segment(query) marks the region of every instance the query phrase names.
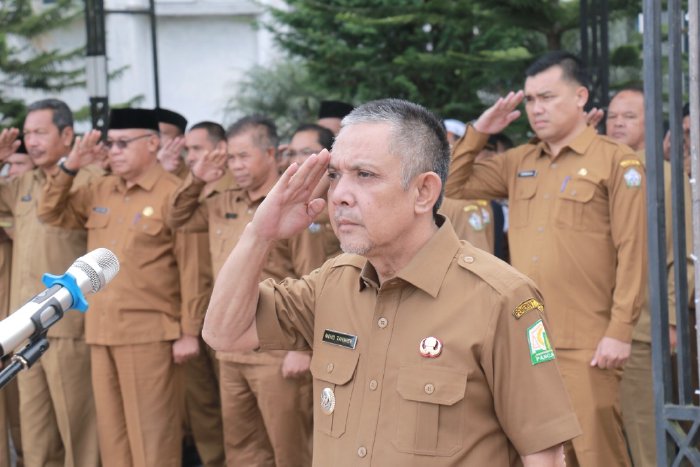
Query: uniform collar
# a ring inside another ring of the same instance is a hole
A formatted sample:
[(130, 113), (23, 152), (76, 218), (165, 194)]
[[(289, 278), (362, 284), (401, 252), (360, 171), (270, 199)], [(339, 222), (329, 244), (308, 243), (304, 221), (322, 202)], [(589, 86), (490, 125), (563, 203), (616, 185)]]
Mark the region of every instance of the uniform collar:
[[(146, 191), (151, 191), (161, 176), (166, 172), (158, 162), (150, 168), (135, 182), (133, 186), (138, 186)], [(119, 177), (119, 180), (117, 184), (117, 189), (121, 192), (127, 191), (126, 182), (123, 178)]]
[[(396, 278), (403, 280), (426, 292), (434, 298), (438, 295), (446, 274), (460, 245), (460, 241), (455, 232), (449, 220), (438, 214), (438, 230), (410, 261), (408, 265), (397, 273)], [(360, 277), (360, 290), (370, 285), (377, 288), (378, 278), (376, 271), (372, 265), (367, 261), (362, 270)]]
[[(586, 128), (580, 133), (566, 146), (562, 150), (559, 154), (560, 157), (568, 147), (574, 154), (583, 155), (592, 143), (597, 135), (596, 130), (590, 126), (586, 126)], [(531, 141), (536, 144), (541, 156), (546, 155), (551, 155), (548, 146), (545, 142), (536, 138)]]

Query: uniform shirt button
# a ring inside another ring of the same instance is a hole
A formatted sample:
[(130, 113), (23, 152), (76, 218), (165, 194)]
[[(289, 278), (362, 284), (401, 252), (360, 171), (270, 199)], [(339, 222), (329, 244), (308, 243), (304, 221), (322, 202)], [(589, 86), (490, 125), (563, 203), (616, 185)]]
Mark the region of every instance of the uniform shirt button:
[(552, 163), (550, 167), (552, 168), (556, 168), (557, 166), (557, 164), (556, 163)]
[(378, 386), (378, 382), (374, 379), (369, 382), (369, 389), (372, 391), (376, 390)]
[(367, 454), (367, 450), (366, 448), (362, 446), (363, 447), (358, 448), (357, 453), (359, 457), (364, 458)]
[(222, 232), (221, 229), (217, 229), (216, 232), (217, 235), (221, 235)]
[(424, 386), (424, 390), (426, 394), (431, 394), (434, 392), (435, 388), (433, 384), (429, 383)]
[(123, 220), (124, 219), (120, 217), (120, 218), (117, 219), (117, 223), (120, 224), (122, 224)]
[(544, 227), (541, 226), (537, 228), (537, 231), (540, 233), (544, 231)]
[(334, 369), (334, 364), (332, 363), (328, 363), (327, 367), (327, 371), (328, 373), (332, 373)]
[(532, 259), (533, 262), (538, 262), (539, 258), (538, 256), (533, 256)]
[(379, 327), (383, 329), (387, 327), (388, 323), (388, 321), (386, 318), (382, 317), (383, 318), (379, 318), (378, 323), (377, 323)]
[(548, 194), (544, 194), (543, 198), (546, 200), (550, 199), (550, 195)]
[(127, 196), (123, 199), (128, 202), (130, 199), (130, 198), (131, 197)]
[(474, 258), (471, 256), (464, 256), (463, 259), (466, 263), (470, 264), (474, 262)]
[(111, 245), (115, 245), (116, 243), (116, 241), (115, 240), (111, 240)]
[(576, 190), (572, 190), (571, 193), (572, 196), (576, 196), (577, 193)]

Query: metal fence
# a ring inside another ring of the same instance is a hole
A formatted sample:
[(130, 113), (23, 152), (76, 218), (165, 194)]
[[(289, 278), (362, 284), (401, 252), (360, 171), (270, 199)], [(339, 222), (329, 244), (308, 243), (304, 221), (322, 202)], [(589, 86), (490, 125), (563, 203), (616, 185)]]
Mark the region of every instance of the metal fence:
[[(661, 0), (643, 0), (644, 48), (645, 142), (647, 154), (649, 261), (649, 293), (652, 323), (652, 359), (655, 399), (657, 454), (657, 465), (700, 465), (700, 452), (697, 447), (700, 436), (700, 408), (698, 404), (698, 375), (697, 341), (699, 334), (694, 331), (694, 314), (689, 313), (686, 261), (675, 259), (673, 270), (675, 277), (676, 313), (678, 336), (677, 355), (674, 363), (670, 350), (668, 330), (669, 322), (664, 204), (663, 150), (664, 128), (664, 116), (667, 111), (671, 136), (673, 251), (674, 258), (686, 258), (685, 202), (691, 202), (693, 215), (693, 250), (690, 255), (697, 271), (700, 246), (700, 187), (697, 182), (700, 172), (698, 145), (700, 134), (700, 84), (698, 76), (700, 62), (699, 39), (700, 12), (698, 0), (688, 0), (687, 20), (682, 0), (668, 0), (663, 11)], [(682, 121), (684, 61), (689, 60), (691, 135), (691, 200), (684, 199), (683, 134)], [(688, 34), (688, 54), (684, 60), (683, 47), (683, 34)], [(695, 290), (699, 290), (700, 274), (695, 274)], [(699, 298), (695, 295), (694, 303), (697, 310)]]

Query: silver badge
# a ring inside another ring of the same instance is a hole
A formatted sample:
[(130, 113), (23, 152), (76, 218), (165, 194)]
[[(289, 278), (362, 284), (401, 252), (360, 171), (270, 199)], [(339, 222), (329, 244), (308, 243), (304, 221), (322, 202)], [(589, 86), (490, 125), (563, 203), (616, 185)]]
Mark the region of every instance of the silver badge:
[(336, 402), (334, 393), (331, 388), (326, 387), (322, 390), (321, 394), (321, 398), (320, 402), (321, 408), (324, 414), (329, 415), (333, 413), (335, 408), (335, 402)]
[(630, 168), (625, 172), (624, 177), (625, 181), (628, 188), (633, 188), (641, 186), (642, 178), (641, 174), (634, 168)]
[(473, 212), (470, 216), (468, 220), (469, 223), (475, 231), (480, 231), (484, 229), (483, 220), (482, 216), (478, 213), (477, 212)]
[(421, 340), (419, 347), (419, 351), (422, 356), (428, 358), (436, 358), (441, 354), (443, 346), (442, 342), (438, 339), (434, 337), (428, 337)]
[(308, 226), (308, 230), (312, 233), (318, 233), (321, 229), (321, 225), (317, 223), (312, 223)]

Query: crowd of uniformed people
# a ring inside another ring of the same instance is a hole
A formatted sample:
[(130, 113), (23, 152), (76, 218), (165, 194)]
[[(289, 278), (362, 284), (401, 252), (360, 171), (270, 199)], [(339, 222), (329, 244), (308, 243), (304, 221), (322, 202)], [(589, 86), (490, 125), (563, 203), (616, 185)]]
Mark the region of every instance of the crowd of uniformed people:
[[(190, 122), (177, 112), (161, 108), (112, 109), (106, 135), (95, 130), (76, 136), (70, 109), (59, 98), (32, 102), (22, 128), (4, 128), (0, 134), (1, 183), (0, 192), (0, 295), (4, 317), (42, 290), (41, 274), (62, 272), (83, 253), (104, 246), (118, 257), (122, 270), (104, 290), (89, 298), (88, 313), (69, 312), (48, 331), (49, 352), (0, 392), (0, 466), (206, 466), (451, 465), (570, 465), (595, 466), (656, 465), (647, 266), (643, 90), (632, 87), (616, 91), (606, 111), (588, 110), (588, 79), (578, 59), (562, 51), (541, 56), (526, 72), (523, 90), (508, 93), (468, 124), (455, 119), (440, 120), (419, 105), (394, 99), (364, 103), (322, 102), (317, 122), (301, 122), (289, 140), (281, 141), (274, 122), (261, 115), (247, 115), (226, 128), (212, 121)], [(504, 133), (523, 108), (534, 137), (516, 146)], [(668, 332), (675, 343), (674, 320)]]

